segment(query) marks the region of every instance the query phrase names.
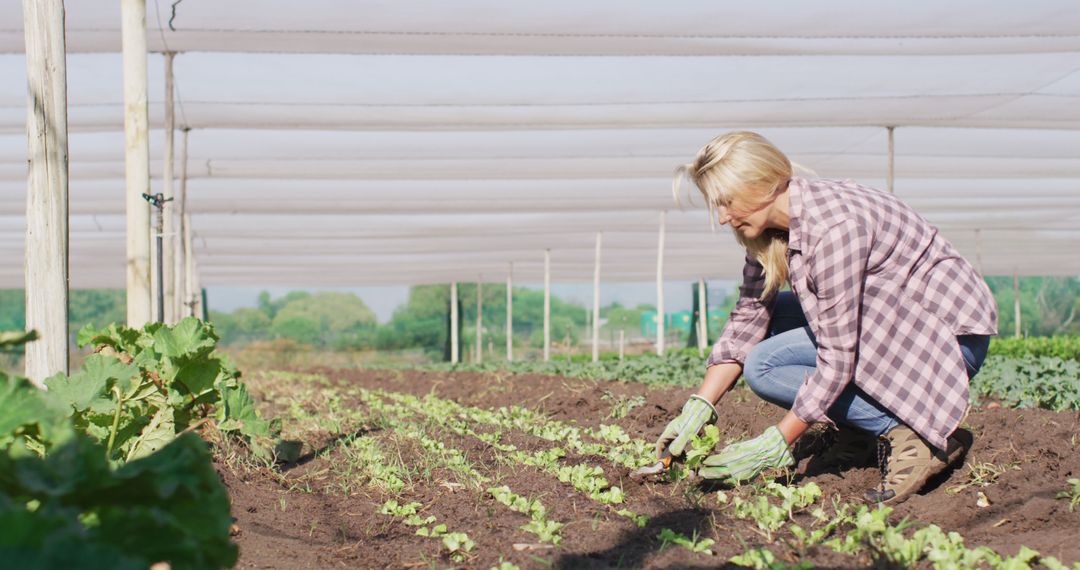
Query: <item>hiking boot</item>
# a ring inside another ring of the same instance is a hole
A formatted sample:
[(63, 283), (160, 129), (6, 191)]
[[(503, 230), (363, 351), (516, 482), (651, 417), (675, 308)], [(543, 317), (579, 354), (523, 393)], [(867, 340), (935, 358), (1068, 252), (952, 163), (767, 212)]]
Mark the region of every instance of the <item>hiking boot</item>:
[(946, 440), (948, 448), (943, 451), (932, 447), (907, 426), (899, 425), (879, 438), (879, 460), (882, 471), (882, 483), (880, 488), (868, 490), (865, 495), (868, 501), (894, 505), (902, 502), (917, 492), (933, 477), (959, 461), (971, 445), (971, 434), (965, 430), (958, 430)]
[(855, 428), (842, 427), (836, 432), (834, 442), (819, 456), (814, 458), (813, 465), (815, 471), (828, 471), (834, 469), (841, 469), (863, 467), (871, 464), (875, 456), (876, 446), (876, 438), (869, 433)]

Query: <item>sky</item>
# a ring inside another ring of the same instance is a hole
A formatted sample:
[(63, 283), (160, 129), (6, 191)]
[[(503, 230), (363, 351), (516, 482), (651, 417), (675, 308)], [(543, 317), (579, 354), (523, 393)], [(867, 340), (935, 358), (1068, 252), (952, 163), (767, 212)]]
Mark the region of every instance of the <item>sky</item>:
[[(409, 285), (324, 289), (303, 289), (309, 291), (345, 291), (354, 293), (372, 309), (380, 323), (388, 322), (396, 308), (407, 301)], [(229, 312), (242, 307), (256, 307), (259, 293), (267, 290), (274, 299), (298, 288), (290, 287), (211, 287), (207, 289), (208, 307), (212, 310)], [(656, 286), (654, 282), (643, 283), (614, 283), (601, 285), (601, 306), (616, 302), (626, 306), (635, 306), (642, 303), (656, 304)], [(687, 281), (665, 281), (665, 313), (691, 309), (692, 282)], [(572, 284), (552, 284), (552, 294), (564, 300), (587, 306), (592, 306), (592, 283), (577, 283)], [(718, 280), (708, 282), (709, 299), (713, 300), (733, 290), (735, 282)], [(542, 290), (542, 284), (524, 284), (514, 286)]]

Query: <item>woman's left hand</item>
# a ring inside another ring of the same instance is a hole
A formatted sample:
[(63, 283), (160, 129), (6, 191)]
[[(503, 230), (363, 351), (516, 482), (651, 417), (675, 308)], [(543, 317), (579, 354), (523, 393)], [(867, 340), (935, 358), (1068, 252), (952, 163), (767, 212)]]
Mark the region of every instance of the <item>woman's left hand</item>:
[(789, 468), (795, 465), (795, 461), (785, 437), (777, 426), (771, 426), (762, 434), (755, 438), (729, 445), (717, 454), (707, 457), (699, 471), (699, 475), (706, 479), (721, 480), (731, 483), (753, 479), (766, 470)]

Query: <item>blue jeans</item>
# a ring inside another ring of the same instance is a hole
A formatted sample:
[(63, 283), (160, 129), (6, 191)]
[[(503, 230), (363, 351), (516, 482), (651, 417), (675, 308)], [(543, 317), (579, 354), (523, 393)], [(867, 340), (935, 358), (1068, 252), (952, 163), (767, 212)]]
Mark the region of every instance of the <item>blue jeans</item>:
[[(791, 291), (778, 293), (766, 338), (751, 349), (744, 364), (743, 374), (752, 390), (763, 399), (788, 410), (793, 405), (797, 391), (807, 375), (814, 372), (816, 366), (817, 344), (796, 297)], [(851, 382), (827, 412), (828, 417), (838, 424), (861, 429), (876, 436), (884, 434), (902, 421)], [(957, 337), (970, 379), (976, 374), (986, 357), (990, 337), (982, 335), (963, 335)]]

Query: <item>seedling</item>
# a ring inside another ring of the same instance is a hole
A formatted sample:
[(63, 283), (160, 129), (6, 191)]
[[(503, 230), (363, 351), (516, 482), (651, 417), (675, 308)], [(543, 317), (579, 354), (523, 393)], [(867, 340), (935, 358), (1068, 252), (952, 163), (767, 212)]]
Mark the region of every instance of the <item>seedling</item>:
[(684, 547), (693, 552), (706, 554), (710, 556), (714, 553), (709, 549), (715, 542), (713, 539), (703, 538), (699, 540), (697, 530), (692, 537), (687, 537), (668, 528), (663, 528), (657, 537), (661, 542), (661, 550), (672, 544), (676, 544)]
[(1059, 492), (1056, 496), (1057, 498), (1069, 500), (1069, 511), (1074, 512), (1077, 506), (1080, 505), (1080, 478), (1071, 478), (1066, 481), (1070, 485), (1066, 490)]

